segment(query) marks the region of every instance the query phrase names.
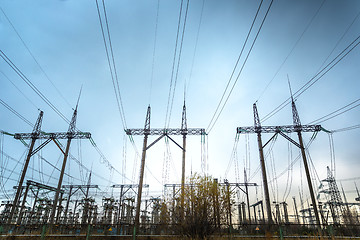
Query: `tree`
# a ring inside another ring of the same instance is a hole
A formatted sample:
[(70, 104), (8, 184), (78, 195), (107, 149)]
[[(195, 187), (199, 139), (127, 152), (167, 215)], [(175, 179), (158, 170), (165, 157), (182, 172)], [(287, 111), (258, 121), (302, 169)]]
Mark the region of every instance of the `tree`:
[(175, 211), (175, 218), (173, 218), (173, 223), (177, 226), (176, 231), (180, 234), (195, 239), (205, 239), (210, 235), (212, 235), (215, 231), (220, 229), (221, 225), (225, 224), (229, 224), (229, 218), (231, 218), (231, 206), (233, 202), (233, 194), (224, 186), (220, 186), (217, 181), (210, 176), (203, 176), (196, 174), (189, 179), (190, 184), (186, 184), (184, 191), (184, 201), (185, 199), (184, 209), (180, 209), (180, 202), (178, 201)]

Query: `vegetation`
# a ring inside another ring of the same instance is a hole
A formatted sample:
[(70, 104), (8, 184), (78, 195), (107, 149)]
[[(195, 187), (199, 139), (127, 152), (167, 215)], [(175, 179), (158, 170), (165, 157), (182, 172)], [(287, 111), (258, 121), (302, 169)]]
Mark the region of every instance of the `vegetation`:
[[(205, 239), (211, 235), (221, 227), (226, 224), (230, 226), (231, 224), (231, 206), (233, 203), (233, 196), (230, 191), (230, 189), (225, 186), (220, 186), (216, 180), (209, 176), (201, 176), (196, 174), (189, 179), (190, 184), (186, 184), (183, 193), (179, 192), (175, 199), (168, 199), (163, 205), (160, 218), (165, 222), (171, 222), (174, 227), (174, 233), (186, 236), (192, 239)], [(184, 197), (184, 206), (181, 208), (181, 198)]]

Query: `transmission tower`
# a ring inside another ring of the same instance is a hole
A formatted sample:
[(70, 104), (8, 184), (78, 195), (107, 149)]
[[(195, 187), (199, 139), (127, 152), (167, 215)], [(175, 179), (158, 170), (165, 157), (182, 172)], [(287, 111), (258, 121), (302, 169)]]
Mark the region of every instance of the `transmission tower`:
[[(269, 193), (266, 170), (265, 165), (265, 160), (263, 150), (266, 145), (270, 142), (279, 134), (296, 146), (300, 148), (304, 164), (309, 189), (318, 229), (321, 229), (319, 216), (316, 201), (309, 170), (308, 163), (306, 157), (305, 150), (302, 137), (302, 132), (317, 132), (323, 129), (318, 125), (301, 125), (299, 116), (294, 101), (292, 97), (292, 103), (293, 125), (281, 126), (261, 126), (259, 117), (256, 105), (256, 103), (253, 104), (254, 118), (254, 127), (237, 127), (237, 133), (257, 133), (260, 162), (262, 173), (266, 206), (268, 221), (270, 225), (272, 224), (271, 209)], [(261, 133), (275, 133), (264, 145), (262, 144)], [(298, 136), (299, 143), (294, 140), (284, 133), (290, 133), (292, 132), (296, 132)]]
[[(185, 101), (184, 103), (182, 117), (182, 121), (181, 128), (160, 128), (150, 129), (150, 116), (151, 110), (150, 106), (148, 106), (146, 118), (145, 125), (143, 129), (126, 129), (125, 131), (127, 135), (144, 135), (144, 138), (140, 170), (139, 191), (137, 197), (136, 213), (135, 217), (134, 234), (135, 238), (139, 227), (140, 210), (143, 181), (145, 162), (146, 155), (146, 151), (164, 137), (166, 137), (169, 139), (182, 150), (182, 177), (181, 182), (182, 186), (181, 188), (182, 196), (184, 192), (185, 174), (185, 164), (186, 142), (186, 135), (205, 135), (205, 129), (199, 128), (187, 128), (186, 112)], [(171, 138), (170, 135), (183, 135), (183, 146), (179, 145), (176, 141)], [(157, 135), (159, 136), (155, 141), (148, 145), (147, 146), (148, 136), (151, 135)], [(181, 206), (184, 207), (184, 198), (182, 197), (181, 200)]]
[(328, 166), (327, 169), (327, 178), (321, 181), (328, 183), (328, 189), (324, 190), (321, 191), (321, 193), (329, 194), (331, 199), (327, 201), (328, 206), (329, 205), (334, 225), (335, 224), (339, 224), (340, 222), (340, 217), (343, 212), (342, 207), (344, 204), (341, 197), (335, 178), (332, 173), (332, 172)]
[[(75, 131), (75, 127), (77, 114), (77, 107), (76, 105), (69, 128), (67, 132), (47, 133), (41, 131), (41, 126), (43, 115), (43, 111), (41, 111), (35, 125), (32, 133), (15, 133), (14, 138), (23, 141), (27, 139), (31, 139), (31, 141), (28, 152), (22, 172), (20, 178), (15, 196), (11, 210), (8, 220), (8, 224), (12, 223), (16, 209), (18, 208), (21, 192), (22, 187), (25, 177), (29, 163), (31, 157), (39, 151), (50, 142), (53, 141), (63, 154), (64, 156), (63, 163), (59, 179), (51, 212), (50, 219), (49, 223), (52, 224), (54, 220), (55, 215), (58, 201), (61, 191), (61, 187), (67, 159), (69, 154), (70, 144), (72, 139), (88, 139), (92, 136), (89, 132), (85, 132)], [(58, 141), (58, 139), (68, 139), (65, 151), (62, 149), (61, 145)], [(34, 150), (35, 141), (38, 139), (47, 139), (35, 149)]]

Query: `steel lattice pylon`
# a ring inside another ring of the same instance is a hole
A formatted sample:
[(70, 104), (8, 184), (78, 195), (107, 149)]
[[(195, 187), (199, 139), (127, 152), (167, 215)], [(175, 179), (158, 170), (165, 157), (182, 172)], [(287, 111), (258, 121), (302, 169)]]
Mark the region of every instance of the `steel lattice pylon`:
[(320, 191), (322, 192), (320, 193), (329, 194), (331, 199), (327, 201), (328, 206), (329, 205), (334, 224), (340, 223), (340, 217), (343, 211), (342, 212), (342, 207), (344, 204), (339, 191), (335, 178), (331, 171), (329, 167), (327, 167), (327, 178), (321, 181), (329, 183), (328, 184), (328, 189)]

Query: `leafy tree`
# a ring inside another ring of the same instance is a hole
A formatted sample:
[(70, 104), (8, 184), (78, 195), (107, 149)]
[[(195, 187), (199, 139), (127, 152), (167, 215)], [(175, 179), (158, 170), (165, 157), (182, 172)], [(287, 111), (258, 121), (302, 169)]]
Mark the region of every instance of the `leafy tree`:
[[(205, 239), (216, 231), (219, 230), (221, 225), (231, 223), (231, 206), (233, 203), (233, 195), (226, 186), (220, 186), (217, 181), (210, 176), (203, 176), (196, 174), (189, 179), (190, 184), (186, 184), (184, 191), (184, 207), (182, 210), (180, 201), (177, 201), (177, 206), (173, 215), (173, 223), (177, 226), (176, 231), (180, 234), (193, 239)], [(180, 196), (177, 200), (182, 198)], [(169, 203), (173, 200), (172, 198)]]

